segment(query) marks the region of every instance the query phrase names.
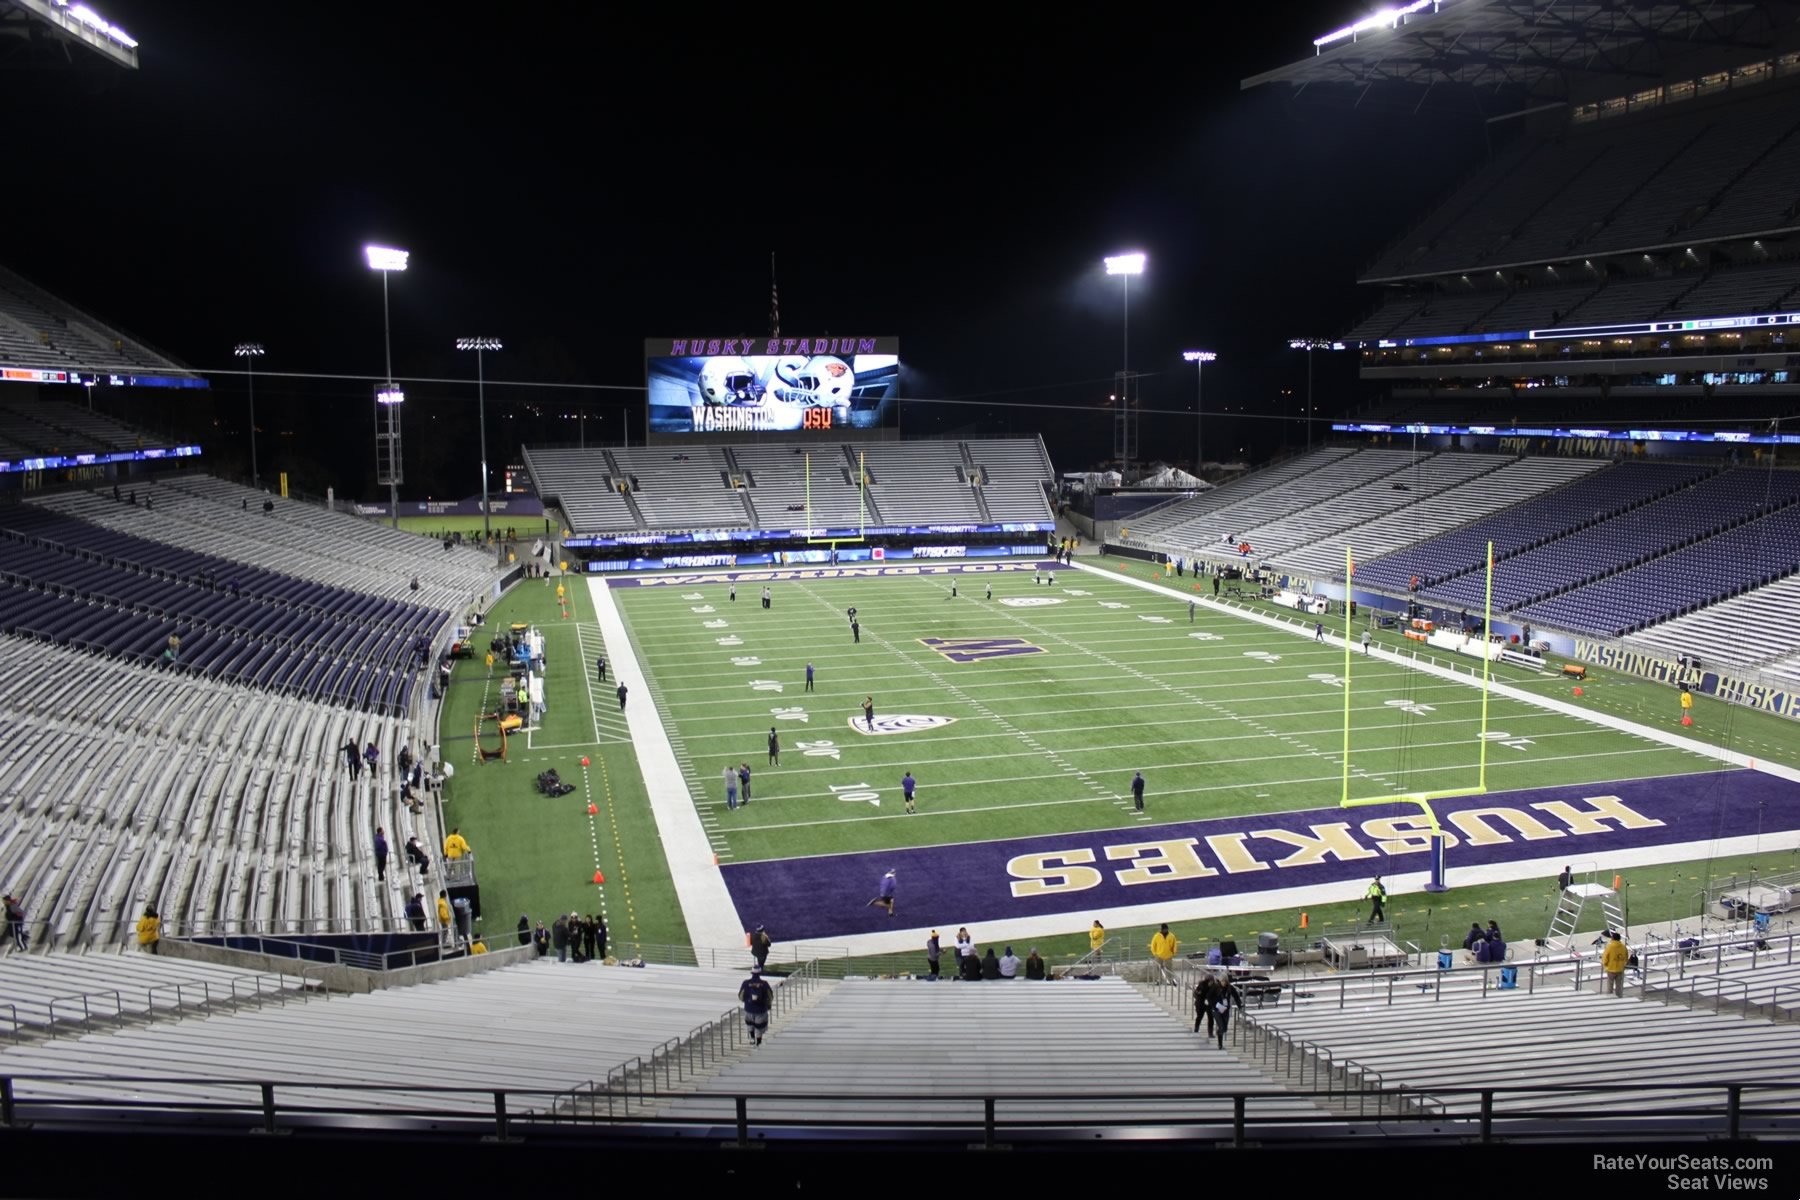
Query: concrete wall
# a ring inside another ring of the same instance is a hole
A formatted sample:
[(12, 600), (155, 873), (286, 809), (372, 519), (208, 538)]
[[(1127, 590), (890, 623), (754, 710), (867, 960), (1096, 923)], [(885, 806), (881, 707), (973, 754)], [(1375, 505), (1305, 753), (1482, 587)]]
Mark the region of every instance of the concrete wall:
[(164, 938), (158, 948), (163, 956), (207, 962), (274, 974), (303, 975), (336, 992), (363, 993), (449, 979), (534, 961), (535, 947), (517, 945), (483, 955), (461, 956), (413, 967), (380, 971), (251, 952), (193, 942), (178, 938)]

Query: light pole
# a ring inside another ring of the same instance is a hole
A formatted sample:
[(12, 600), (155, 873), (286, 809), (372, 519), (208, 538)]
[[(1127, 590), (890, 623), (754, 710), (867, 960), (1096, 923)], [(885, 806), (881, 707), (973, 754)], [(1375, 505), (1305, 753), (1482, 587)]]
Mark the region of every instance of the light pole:
[(401, 411), (405, 395), (393, 381), (391, 363), (391, 339), (388, 304), (388, 274), (408, 269), (408, 251), (370, 244), (364, 247), (368, 268), (381, 274), (383, 285), (384, 345), (387, 382), (376, 391), (376, 415), (377, 483), (387, 483), (390, 489), (390, 509), (393, 528), (398, 528), (397, 486), (403, 481), (401, 435)]
[(487, 351), (498, 351), (502, 349), (501, 339), (493, 337), (457, 338), (455, 344), (458, 351), (473, 351), (477, 354), (478, 374), (478, 405), (480, 429), (480, 449), (482, 484), (481, 491), (484, 522), (484, 540), (491, 540), (491, 524), (489, 514), (489, 472), (485, 443), (485, 414), (483, 353)]
[(234, 346), (233, 355), (245, 360), (248, 373), (250, 452), (253, 486), (260, 489), (260, 480), (256, 447), (256, 438), (254, 408), (254, 361), (265, 354), (265, 348), (259, 343), (241, 343)]
[(1197, 432), (1196, 461), (1196, 477), (1203, 479), (1203, 381), (1202, 372), (1204, 364), (1216, 360), (1217, 353), (1205, 350), (1189, 350), (1183, 352), (1184, 360), (1193, 362), (1196, 367), (1196, 383), (1197, 387), (1196, 402)]
[(1105, 257), (1103, 261), (1107, 275), (1117, 275), (1122, 278), (1123, 326), (1122, 367), (1120, 373), (1120, 403), (1115, 419), (1115, 451), (1120, 460), (1122, 480), (1128, 473), (1130, 457), (1134, 448), (1133, 430), (1131, 421), (1132, 397), (1132, 379), (1129, 367), (1129, 278), (1144, 273), (1147, 257), (1141, 251)]
[(1341, 351), (1346, 348), (1344, 343), (1318, 339), (1298, 338), (1290, 340), (1288, 344), (1290, 349), (1307, 351), (1307, 382), (1305, 426), (1306, 430), (1306, 449), (1310, 451), (1313, 402), (1312, 384), (1313, 370), (1313, 350), (1330, 350)]

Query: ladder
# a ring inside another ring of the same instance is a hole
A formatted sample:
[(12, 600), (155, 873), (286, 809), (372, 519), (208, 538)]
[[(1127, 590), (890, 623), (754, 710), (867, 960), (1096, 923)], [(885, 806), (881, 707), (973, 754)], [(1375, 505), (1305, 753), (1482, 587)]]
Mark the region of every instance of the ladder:
[(1596, 901), (1600, 903), (1606, 930), (1617, 930), (1623, 935), (1625, 924), (1618, 893), (1612, 888), (1591, 882), (1573, 884), (1561, 893), (1557, 910), (1552, 919), (1546, 941), (1547, 948), (1562, 951), (1569, 951), (1585, 906)]

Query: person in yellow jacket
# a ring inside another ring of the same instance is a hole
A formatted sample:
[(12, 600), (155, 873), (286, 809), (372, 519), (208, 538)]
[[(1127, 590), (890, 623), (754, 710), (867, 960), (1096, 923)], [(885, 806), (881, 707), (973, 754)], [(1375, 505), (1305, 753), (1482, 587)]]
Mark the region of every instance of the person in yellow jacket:
[(449, 928), (451, 923), (451, 912), (446, 892), (440, 891), (437, 901), (437, 913), (440, 926), (444, 928)]
[(1171, 933), (1168, 924), (1162, 924), (1158, 933), (1153, 936), (1150, 943), (1150, 953), (1162, 969), (1165, 977), (1171, 973), (1172, 961), (1178, 950), (1178, 939)]
[(459, 827), (452, 829), (451, 833), (444, 840), (444, 854), (447, 859), (456, 860), (470, 853), (469, 843), (461, 836)]
[(1101, 954), (1102, 947), (1106, 939), (1106, 933), (1101, 923), (1096, 919), (1089, 930), (1090, 950), (1090, 958), (1094, 961), (1099, 961)]
[(160, 940), (160, 918), (154, 906), (146, 906), (144, 913), (137, 922), (136, 927), (137, 942), (141, 951), (157, 954)]
[(1603, 949), (1601, 962), (1604, 974), (1604, 990), (1609, 991), (1615, 996), (1624, 997), (1624, 980), (1629, 958), (1628, 950), (1618, 931), (1610, 931), (1608, 941)]
[(1680, 693), (1679, 702), (1684, 718), (1690, 716), (1694, 701), (1691, 691), (1684, 688)]
[(471, 946), (469, 952), (471, 955), (488, 954), (488, 949), (484, 941), (480, 940), (476, 940)]

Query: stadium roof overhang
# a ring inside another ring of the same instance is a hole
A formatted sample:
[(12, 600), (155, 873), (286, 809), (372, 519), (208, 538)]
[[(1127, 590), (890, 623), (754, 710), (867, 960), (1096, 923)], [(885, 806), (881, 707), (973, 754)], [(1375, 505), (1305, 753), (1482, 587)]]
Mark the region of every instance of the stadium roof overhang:
[(1314, 54), (1301, 61), (1241, 80), (1242, 89), (1282, 83), (1297, 91), (1325, 91), (1361, 103), (1421, 105), (1435, 93), (1498, 95), (1518, 111), (1538, 105), (1564, 103), (1638, 79), (1646, 86), (1701, 54), (1738, 57), (1765, 52), (1793, 31), (1800, 3), (1781, 0), (1413, 0), (1314, 39)]
[(86, 58), (77, 48), (81, 46), (123, 68), (138, 69), (138, 42), (87, 4), (68, 0), (0, 0), (0, 67), (63, 67)]

